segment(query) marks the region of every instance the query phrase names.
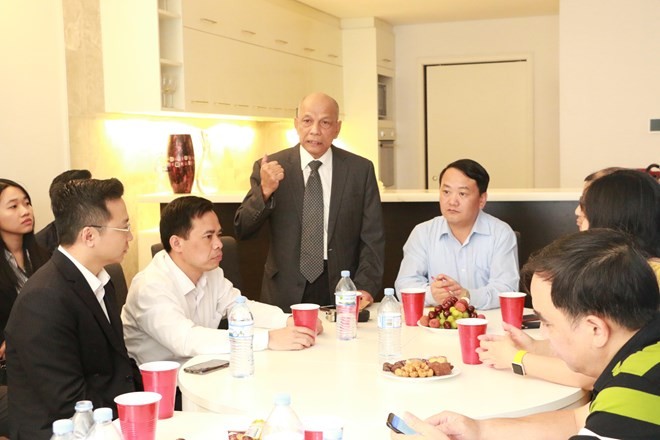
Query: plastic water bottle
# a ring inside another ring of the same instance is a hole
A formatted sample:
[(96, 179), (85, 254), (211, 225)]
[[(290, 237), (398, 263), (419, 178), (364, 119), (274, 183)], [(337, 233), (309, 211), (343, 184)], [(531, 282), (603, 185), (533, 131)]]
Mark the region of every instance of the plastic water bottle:
[(75, 405), (75, 412), (72, 418), (74, 428), (73, 433), (73, 437), (76, 439), (85, 439), (94, 422), (92, 410), (93, 410), (93, 403), (88, 400), (77, 401)]
[(73, 440), (74, 438), (73, 432), (74, 428), (73, 421), (70, 419), (60, 419), (53, 422), (52, 427), (53, 435), (51, 436), (51, 440)]
[(104, 407), (94, 410), (93, 415), (94, 424), (88, 435), (87, 440), (122, 440), (122, 436), (112, 423), (113, 413), (111, 408)]
[(286, 393), (276, 394), (274, 401), (275, 406), (266, 421), (262, 435), (262, 440), (303, 440), (304, 436), (304, 429), (302, 423), (293, 410), (290, 405), (291, 401), (290, 395)]
[(229, 323), (228, 327), (230, 342), (230, 370), (232, 375), (238, 378), (251, 376), (254, 372), (253, 345), (253, 334), (254, 320), (246, 302), (247, 298), (243, 296), (238, 296), (232, 309), (229, 315)]
[(384, 290), (385, 295), (378, 309), (377, 321), (378, 325), (378, 334), (379, 360), (382, 362), (396, 360), (400, 359), (401, 351), (401, 331), (402, 317), (400, 305), (394, 296), (394, 289), (390, 288)]
[(357, 333), (356, 312), (356, 298), (358, 293), (355, 285), (350, 277), (350, 271), (343, 270), (335, 291), (336, 309), (336, 326), (338, 339), (343, 340), (355, 339)]

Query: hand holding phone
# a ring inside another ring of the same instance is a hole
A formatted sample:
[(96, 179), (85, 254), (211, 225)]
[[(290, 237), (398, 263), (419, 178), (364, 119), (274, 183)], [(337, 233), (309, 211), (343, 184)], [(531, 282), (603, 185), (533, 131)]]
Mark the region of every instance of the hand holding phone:
[(220, 369), (225, 368), (229, 366), (229, 361), (217, 359), (213, 359), (208, 361), (186, 367), (184, 369), (185, 372), (195, 374), (204, 374)]
[(390, 429), (397, 433), (408, 435), (414, 435), (418, 433), (411, 428), (399, 417), (393, 413), (389, 413), (386, 424)]

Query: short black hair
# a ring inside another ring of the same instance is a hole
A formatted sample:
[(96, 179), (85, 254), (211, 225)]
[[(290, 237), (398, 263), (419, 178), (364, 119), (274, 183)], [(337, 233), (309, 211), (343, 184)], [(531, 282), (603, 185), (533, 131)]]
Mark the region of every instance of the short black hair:
[(70, 245), (75, 243), (78, 234), (85, 226), (94, 225), (104, 225), (111, 217), (106, 202), (110, 200), (116, 200), (123, 196), (124, 188), (122, 183), (116, 178), (102, 180), (96, 179), (73, 180), (63, 184), (56, 184), (53, 193), (51, 203), (61, 245)]
[(522, 277), (528, 291), (532, 276), (536, 275), (542, 279), (551, 282), (551, 299), (554, 306), (561, 310), (573, 320), (590, 314), (609, 319), (630, 330), (636, 330), (644, 326), (656, 316), (660, 302), (657, 278), (634, 238), (623, 232), (602, 228), (589, 229), (591, 230), (571, 234), (558, 239), (531, 257), (522, 270)]
[(440, 185), (441, 184), (443, 176), (448, 169), (453, 168), (457, 169), (471, 179), (475, 180), (480, 194), (482, 194), (486, 192), (488, 188), (490, 178), (488, 173), (482, 165), (475, 161), (470, 159), (461, 159), (448, 164), (441, 172), (439, 178)]
[(86, 169), (72, 169), (63, 172), (56, 176), (52, 181), (49, 188), (49, 195), (52, 200), (54, 188), (58, 185), (67, 183), (73, 180), (84, 179), (90, 179), (92, 176), (90, 171)]
[(609, 228), (626, 232), (632, 235), (649, 257), (660, 257), (660, 185), (653, 177), (644, 172), (631, 169), (622, 169), (600, 177), (593, 181), (586, 191), (583, 197), (583, 210), (590, 228)]
[(174, 235), (187, 239), (192, 228), (192, 220), (200, 217), (209, 212), (214, 211), (212, 202), (204, 198), (193, 196), (184, 196), (176, 199), (169, 203), (161, 212), (160, 227), (160, 232), (161, 242), (165, 251), (169, 253), (171, 251), (170, 238)]

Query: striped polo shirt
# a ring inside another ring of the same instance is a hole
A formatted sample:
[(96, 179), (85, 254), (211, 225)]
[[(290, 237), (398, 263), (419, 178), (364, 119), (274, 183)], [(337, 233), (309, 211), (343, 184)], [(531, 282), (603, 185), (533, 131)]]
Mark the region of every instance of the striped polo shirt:
[(595, 383), (589, 414), (585, 426), (578, 435), (571, 437), (571, 440), (602, 439), (660, 439), (660, 314), (656, 314), (655, 318), (640, 330), (621, 348)]

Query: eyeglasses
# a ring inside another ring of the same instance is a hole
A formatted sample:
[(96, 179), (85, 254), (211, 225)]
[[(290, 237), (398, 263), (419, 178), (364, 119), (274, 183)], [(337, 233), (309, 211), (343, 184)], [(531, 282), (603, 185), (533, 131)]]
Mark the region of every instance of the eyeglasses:
[[(323, 129), (328, 129), (332, 127), (335, 123), (336, 122), (329, 119), (323, 119), (318, 122), (320, 127)], [(304, 117), (299, 120), (301, 126), (307, 128), (313, 125), (315, 121), (311, 118), (307, 117)]]
[(95, 225), (88, 225), (88, 227), (92, 227), (100, 229), (108, 229), (127, 233), (131, 232), (131, 226), (130, 224), (125, 228), (120, 228), (107, 226)]

